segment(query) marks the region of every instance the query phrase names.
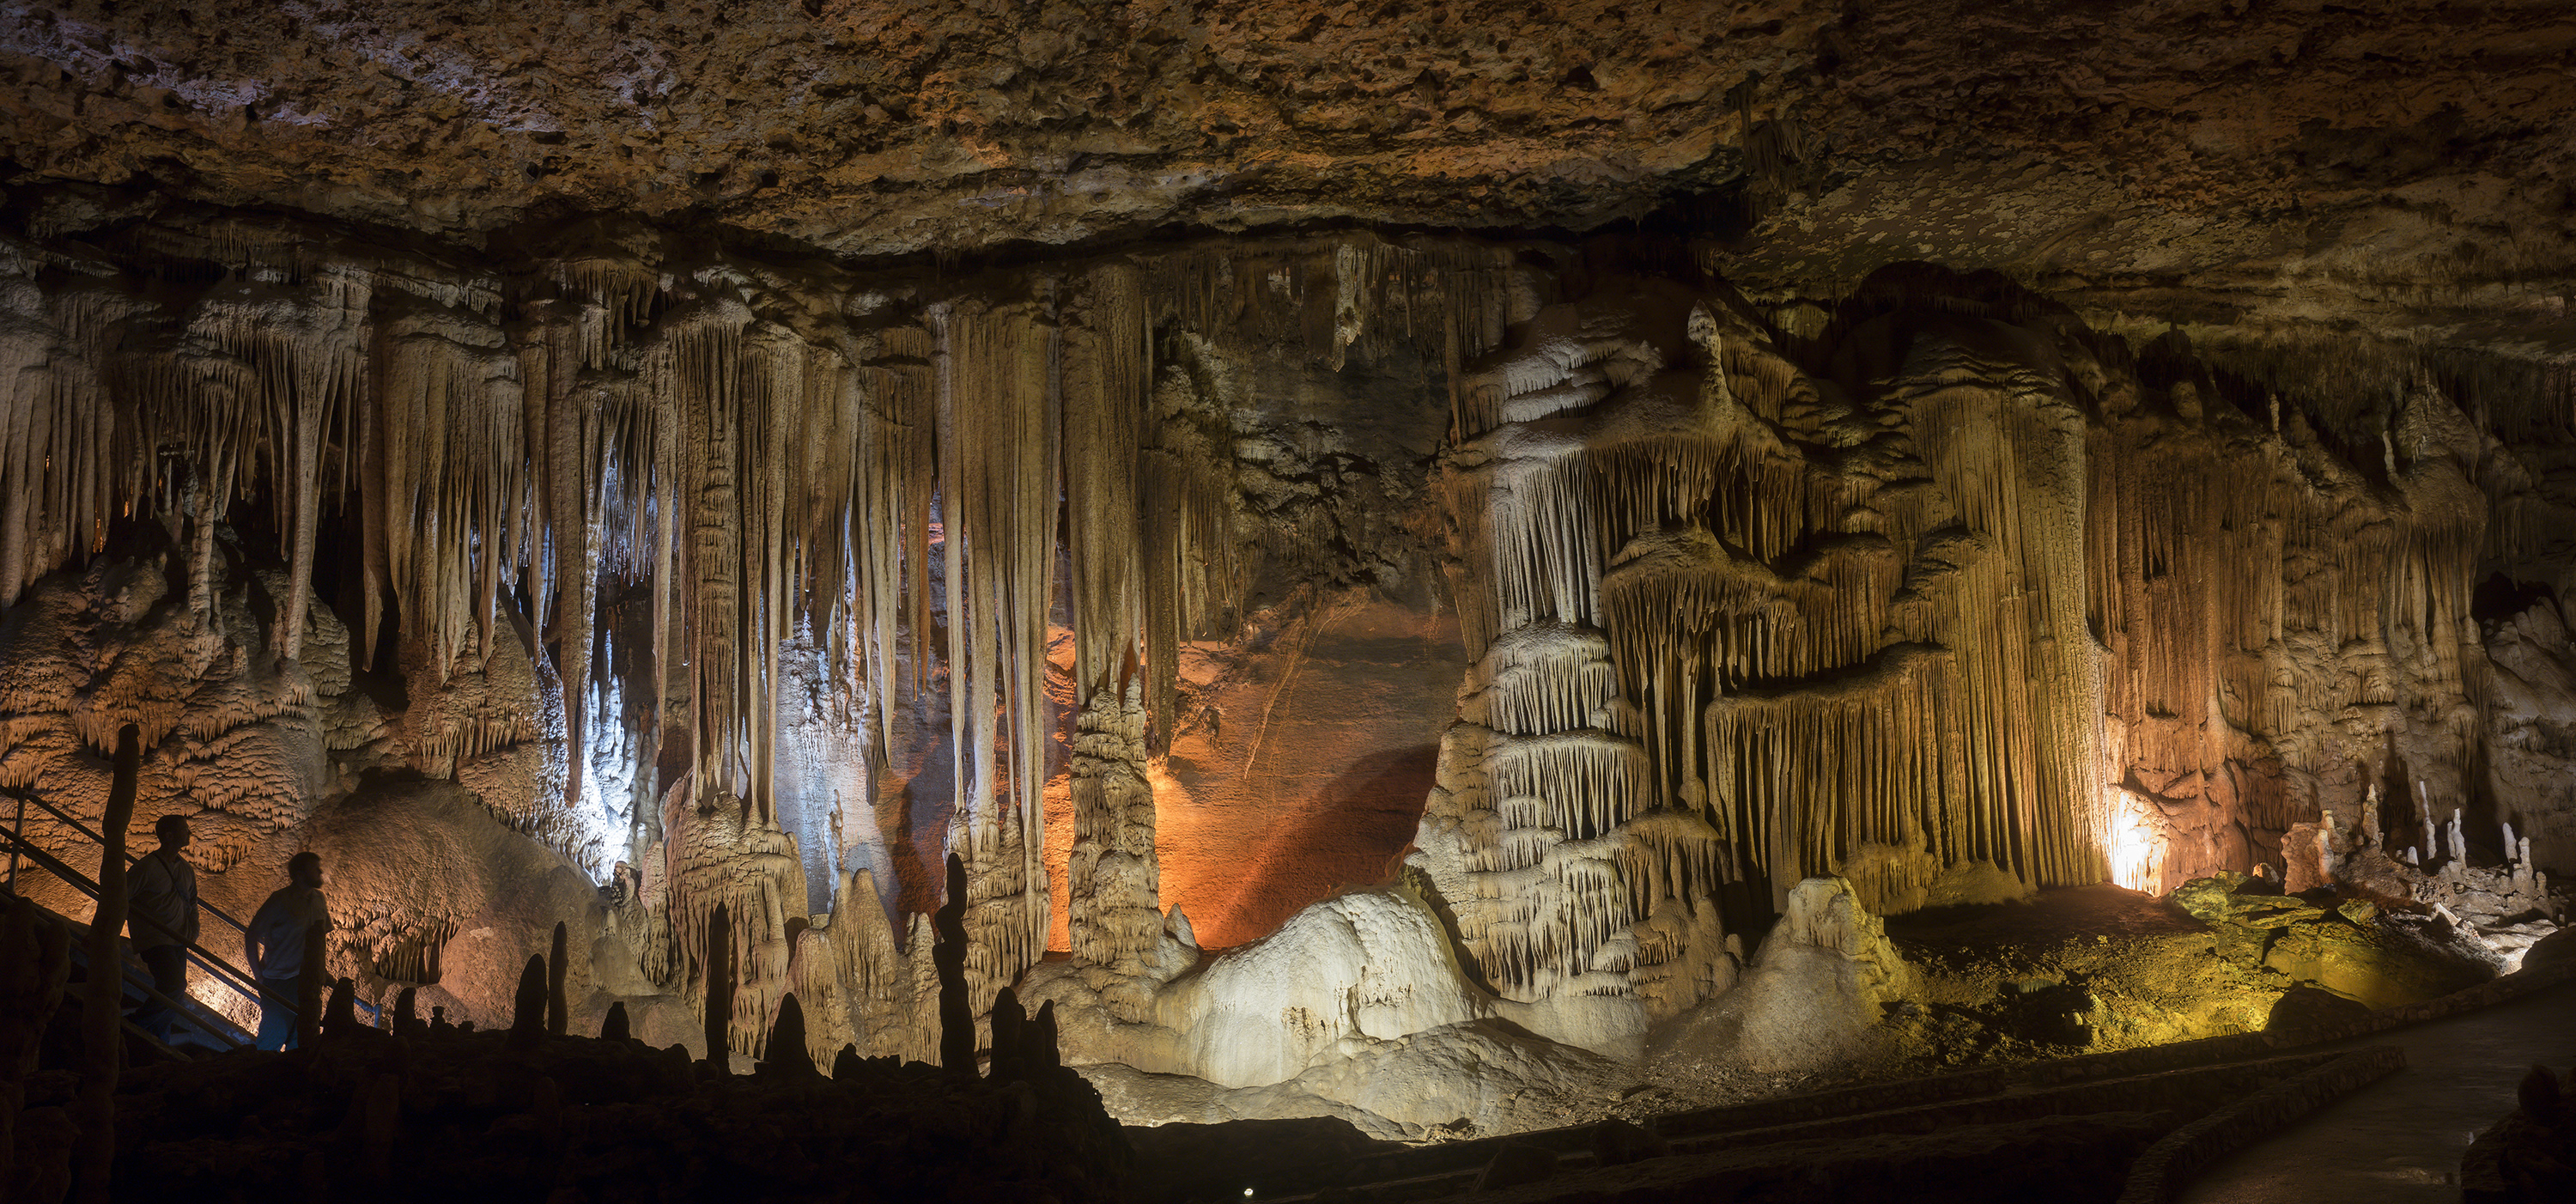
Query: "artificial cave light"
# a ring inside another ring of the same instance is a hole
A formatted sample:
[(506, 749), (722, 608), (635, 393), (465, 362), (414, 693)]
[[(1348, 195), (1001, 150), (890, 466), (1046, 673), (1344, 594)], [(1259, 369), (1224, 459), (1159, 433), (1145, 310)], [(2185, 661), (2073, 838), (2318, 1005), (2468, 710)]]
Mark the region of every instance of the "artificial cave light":
[(2163, 879), (2166, 855), (2159, 828), (2145, 809), (2149, 804), (2124, 792), (2110, 791), (2109, 807), (2112, 814), (2110, 843), (2106, 853), (2112, 881), (2133, 890), (2155, 891)]

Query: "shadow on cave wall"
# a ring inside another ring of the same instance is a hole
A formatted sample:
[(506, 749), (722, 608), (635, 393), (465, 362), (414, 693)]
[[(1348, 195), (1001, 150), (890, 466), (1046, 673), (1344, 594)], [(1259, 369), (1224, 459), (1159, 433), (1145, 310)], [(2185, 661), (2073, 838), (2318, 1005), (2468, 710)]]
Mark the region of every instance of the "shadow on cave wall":
[(1304, 907), (1348, 889), (1379, 885), (1393, 879), (1413, 838), (1437, 767), (1437, 743), (1375, 753), (1358, 759), (1317, 793), (1318, 803), (1269, 831), (1257, 845), (1245, 851), (1226, 887), (1195, 898), (1164, 898), (1166, 907), (1178, 902), (1194, 921), (1211, 928), (1267, 935)]

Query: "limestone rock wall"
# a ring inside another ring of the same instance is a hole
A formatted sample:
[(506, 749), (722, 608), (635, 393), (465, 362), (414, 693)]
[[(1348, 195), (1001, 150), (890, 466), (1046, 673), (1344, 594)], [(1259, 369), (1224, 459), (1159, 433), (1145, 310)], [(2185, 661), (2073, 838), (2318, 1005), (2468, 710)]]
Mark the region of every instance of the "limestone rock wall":
[[(2436, 797), (2532, 835), (2537, 860), (2563, 857), (2566, 628), (2553, 585), (2572, 563), (2546, 402), (2423, 369), (2356, 402), (2330, 364), (2125, 338), (2008, 281), (1911, 268), (1870, 278), (1822, 308), (1763, 304), (1626, 242), (1338, 234), (1204, 239), (967, 272), (854, 269), (622, 224), (566, 229), (511, 252), (421, 248), (346, 227), (61, 194), (56, 217), (8, 235), (0, 534), (8, 778), (79, 803), (96, 784), (96, 734), (133, 718), (156, 747), (146, 786), (222, 816), (207, 849), (287, 849), (400, 773), (455, 784), (610, 892), (594, 924), (652, 991), (702, 1007), (710, 939), (731, 945), (734, 1047), (754, 1053), (787, 992), (806, 998), (816, 1050), (923, 1051), (930, 864), (963, 857), (975, 1005), (1015, 981), (1067, 1002), (1071, 1049), (1253, 1088), (1361, 1057), (1358, 1045), (1493, 1019), (1611, 1057), (1634, 1056), (1649, 1026), (1724, 993), (1795, 883), (1858, 862), (1886, 865), (1867, 902), (2113, 877), (2144, 889), (2277, 856), (2285, 829), (2368, 798)], [(378, 892), (354, 940), (385, 983), (423, 974), (487, 902)], [(1035, 976), (1061, 906), (1073, 963)]]

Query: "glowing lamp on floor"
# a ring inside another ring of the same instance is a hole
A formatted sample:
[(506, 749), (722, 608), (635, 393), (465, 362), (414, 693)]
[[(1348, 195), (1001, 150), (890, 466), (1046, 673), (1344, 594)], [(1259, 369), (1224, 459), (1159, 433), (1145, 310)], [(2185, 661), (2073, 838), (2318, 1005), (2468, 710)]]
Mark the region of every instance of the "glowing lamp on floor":
[(2112, 880), (2129, 889), (2155, 893), (2162, 891), (2162, 869), (2167, 851), (2163, 824), (2152, 803), (2118, 787), (2106, 788), (2105, 810), (2108, 820), (2108, 846), (2105, 851)]

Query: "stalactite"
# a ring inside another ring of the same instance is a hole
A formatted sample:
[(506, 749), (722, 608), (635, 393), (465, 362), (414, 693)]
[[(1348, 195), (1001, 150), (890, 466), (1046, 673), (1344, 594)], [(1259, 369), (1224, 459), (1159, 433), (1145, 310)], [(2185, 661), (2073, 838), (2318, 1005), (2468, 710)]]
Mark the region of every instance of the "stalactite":
[(1913, 831), (1939, 833), (1941, 861), (1992, 860), (2010, 865), (2015, 850), (1998, 830), (1999, 818), (1981, 815), (1974, 798), (1960, 795), (1963, 716), (1957, 715), (1949, 656), (1925, 646), (1900, 646), (1883, 653), (1859, 672), (1777, 693), (1736, 692), (1708, 705), (1705, 728), (1715, 826), (1742, 859), (1743, 874), (1777, 885), (1820, 874), (1862, 843), (1889, 843)]
[(376, 327), (377, 395), (382, 439), (382, 510), (371, 518), (382, 531), (389, 596), (400, 599), (404, 637), (425, 644), (427, 660), (443, 675), (464, 649), (488, 650), (501, 578), (502, 532), (525, 498), (523, 433), (516, 357), (505, 353), (497, 332), (440, 314), (397, 317)]
[(1065, 511), (1073, 587), (1077, 701), (1087, 706), (1098, 691), (1114, 687), (1110, 675), (1134, 663), (1141, 626), (1143, 597), (1139, 463), (1151, 372), (1141, 274), (1132, 265), (1114, 264), (1090, 275), (1075, 308), (1086, 320), (1066, 329), (1063, 354)]
[[(865, 580), (855, 596), (868, 645), (869, 682), (879, 720), (878, 749), (892, 748), (894, 701), (925, 688), (930, 654), (929, 532), (937, 471), (937, 385), (930, 332), (918, 326), (883, 331), (857, 375), (865, 402), (859, 418), (860, 454), (865, 457), (860, 490), (848, 523)], [(896, 665), (909, 661), (910, 676), (898, 681)], [(907, 656), (902, 640), (907, 632), (911, 641)]]
[(1461, 689), (1459, 719), (1508, 735), (1533, 735), (1586, 727), (1625, 733), (1631, 723), (1607, 641), (1598, 631), (1564, 624), (1534, 624), (1520, 627), (1493, 641)]
[(2085, 418), (2064, 396), (2062, 385), (2025, 360), (1990, 358), (1987, 348), (2014, 344), (1964, 334), (1953, 338), (1919, 339), (1907, 372), (1923, 385), (1900, 388), (1889, 399), (1904, 408), (1912, 441), (1967, 529), (1992, 543), (1996, 554), (1975, 558), (1956, 579), (1961, 591), (1938, 606), (1954, 617), (1945, 640), (1956, 652), (1970, 786), (1984, 828), (2004, 828), (2012, 856), (1996, 860), (2041, 883), (2075, 883), (2099, 880), (2112, 825), (2091, 780), (2096, 768), (2100, 667), (2085, 622)]
[(1230, 433), (1204, 429), (1188, 412), (1186, 384), (1167, 375), (1158, 384), (1142, 439), (1137, 486), (1145, 657), (1149, 684), (1146, 696), (1155, 746), (1167, 746), (1178, 723), (1177, 671), (1181, 641), (1216, 633), (1236, 617), (1250, 575), (1237, 514)]
[(1043, 954), (1049, 911), (1044, 867), (1038, 858), (1050, 704), (1043, 691), (1047, 613), (1053, 594), (1060, 405), (1055, 370), (1056, 328), (1035, 303), (996, 307), (962, 302), (932, 311), (939, 344), (941, 464), (953, 740), (960, 753), (951, 844), (971, 863), (970, 964), (981, 999)]

